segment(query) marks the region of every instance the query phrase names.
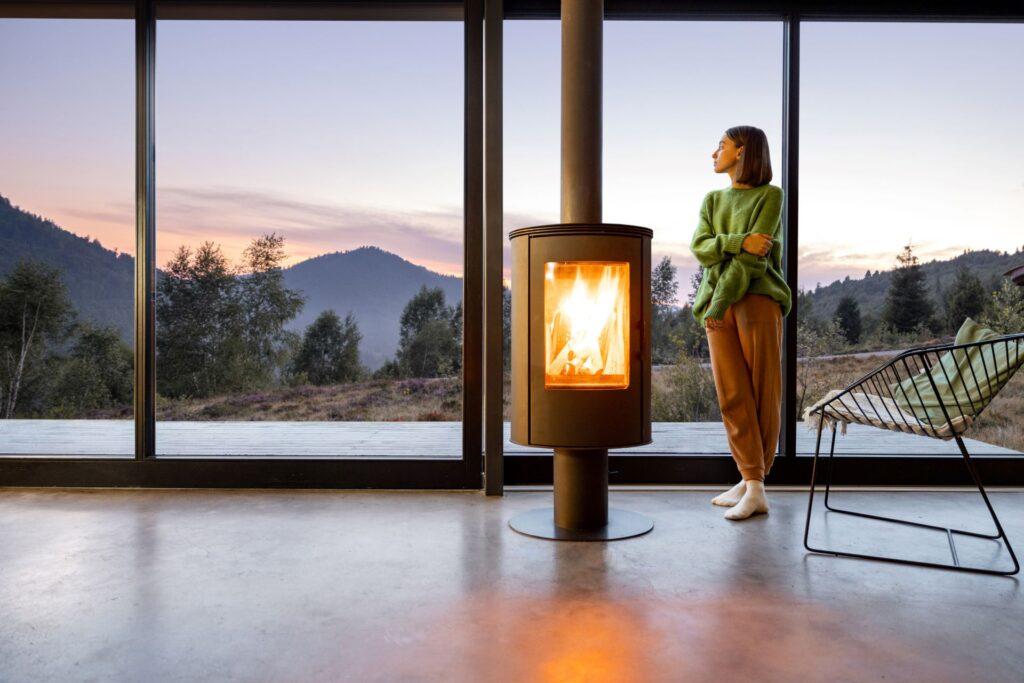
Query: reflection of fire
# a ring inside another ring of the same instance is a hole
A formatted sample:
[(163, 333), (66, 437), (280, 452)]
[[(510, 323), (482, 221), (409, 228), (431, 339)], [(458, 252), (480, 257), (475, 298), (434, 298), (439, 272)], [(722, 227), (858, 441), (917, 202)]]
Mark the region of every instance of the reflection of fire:
[(545, 386), (554, 386), (628, 388), (628, 298), (629, 264), (625, 262), (547, 262), (545, 274)]

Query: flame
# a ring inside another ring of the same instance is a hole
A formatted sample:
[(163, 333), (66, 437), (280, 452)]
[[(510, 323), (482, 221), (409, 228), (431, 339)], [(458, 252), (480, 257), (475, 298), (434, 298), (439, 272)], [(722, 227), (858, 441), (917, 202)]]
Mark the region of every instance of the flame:
[(629, 264), (625, 262), (547, 262), (545, 276), (545, 349), (546, 355), (545, 386), (583, 386), (613, 388), (628, 387), (628, 294)]

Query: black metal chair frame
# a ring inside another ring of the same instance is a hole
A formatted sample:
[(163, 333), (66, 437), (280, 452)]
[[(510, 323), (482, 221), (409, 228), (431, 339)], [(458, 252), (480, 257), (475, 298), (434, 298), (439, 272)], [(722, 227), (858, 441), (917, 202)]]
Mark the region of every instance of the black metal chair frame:
[[(951, 343), (913, 348), (902, 352), (880, 367), (861, 377), (827, 402), (814, 409), (811, 413), (819, 413), (816, 446), (813, 463), (803, 543), (808, 551), (836, 556), (885, 561), (895, 563), (993, 575), (1013, 575), (1019, 572), (1020, 566), (1009, 540), (992, 505), (961, 436), (970, 425), (957, 434), (944, 401), (938, 401), (947, 426), (954, 435), (965, 465), (987, 508), (995, 527), (995, 533), (984, 533), (871, 514), (837, 507), (830, 503), (837, 421), (831, 422), (832, 434), (825, 485), (824, 502), (827, 511), (864, 518), (945, 532), (952, 558), (952, 564), (919, 561), (910, 559), (813, 547), (808, 543), (813, 508), (822, 430), (825, 424), (826, 409), (848, 393), (856, 406), (862, 409), (853, 391), (871, 388), (874, 395), (894, 399), (890, 386), (899, 386), (887, 378), (903, 381), (912, 376), (911, 365), (915, 365), (920, 373), (927, 373), (934, 397), (940, 397), (931, 371), (935, 360), (949, 383), (950, 377), (939, 355), (951, 351), (956, 359), (956, 350), (978, 346), (1004, 344), (1008, 360), (1012, 343), (1014, 364), (1019, 360), (1020, 344), (1024, 342), (1024, 333), (1015, 333), (977, 342), (958, 345)], [(955, 534), (1003, 542), (1013, 564), (1012, 569), (1002, 570), (960, 565), (954, 538)], [(954, 402), (961, 418), (971, 417), (973, 423), (1015, 373), (1016, 368), (1011, 369), (1002, 378), (989, 376), (984, 350), (981, 355), (983, 372), (991, 394), (986, 402), (978, 391), (980, 406), (976, 411), (974, 397), (967, 390), (967, 397), (970, 401), (970, 411), (966, 414), (954, 391)], [(941, 439), (915, 383), (914, 388), (919, 403), (913, 403), (904, 388), (903, 396), (920, 428), (928, 437)], [(887, 410), (890, 420), (884, 420), (873, 402), (869, 402), (879, 421), (894, 423), (903, 431), (917, 433), (906, 419), (906, 413), (899, 410), (899, 420)], [(972, 363), (967, 363), (977, 387), (981, 387)], [(843, 417), (843, 421), (856, 422), (880, 428), (870, 422)], [(838, 410), (828, 417), (834, 421)], [(900, 366), (905, 370), (905, 377), (901, 377)]]

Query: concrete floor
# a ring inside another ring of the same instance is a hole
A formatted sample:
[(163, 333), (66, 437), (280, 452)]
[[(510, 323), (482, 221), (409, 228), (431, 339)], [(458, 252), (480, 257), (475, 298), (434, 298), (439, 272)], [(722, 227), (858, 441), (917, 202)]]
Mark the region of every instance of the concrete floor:
[[(193, 491), (0, 489), (0, 681), (763, 681), (1024, 681), (1024, 600), (1017, 580), (806, 554), (801, 544), (806, 494), (770, 490), (771, 515), (731, 524), (709, 502), (711, 491), (613, 491), (611, 504), (654, 516), (655, 531), (641, 538), (606, 544), (558, 543), (519, 536), (505, 524), (514, 513), (550, 503), (550, 492), (516, 492), (494, 500), (473, 492)], [(980, 501), (971, 493), (857, 493), (839, 493), (848, 505), (918, 516), (928, 512), (943, 521), (987, 529)], [(948, 551), (944, 534), (896, 529), (883, 545), (896, 552), (945, 561)], [(879, 540), (876, 522), (832, 519), (815, 526), (817, 539), (846, 534), (858, 548)], [(1017, 547), (1024, 550), (1024, 493), (996, 492), (992, 499)], [(961, 546), (962, 561), (1006, 563), (985, 541)]]

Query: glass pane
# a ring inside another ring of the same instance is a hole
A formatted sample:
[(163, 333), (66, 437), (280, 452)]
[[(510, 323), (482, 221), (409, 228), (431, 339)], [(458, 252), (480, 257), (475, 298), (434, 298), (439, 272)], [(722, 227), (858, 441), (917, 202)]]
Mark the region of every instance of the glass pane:
[(623, 389), (629, 387), (629, 262), (593, 262), (571, 261), (567, 262), (546, 262), (545, 267), (544, 309), (545, 353), (545, 387)]
[(388, 457), (461, 458), (461, 365), (463, 229), (463, 22), (450, 21), (165, 21), (158, 22), (157, 99), (158, 290), (157, 321), (158, 456)]
[(133, 389), (134, 197), (134, 24), (131, 20), (0, 19), (0, 146), (3, 150), (0, 166), (0, 359), (0, 456), (132, 457), (134, 453)]
[[(803, 25), (801, 53), (801, 166), (799, 305), (797, 416), (832, 390), (841, 389), (884, 364), (901, 350), (970, 337), (973, 321), (999, 334), (1024, 331), (1024, 291), (1003, 274), (1024, 261), (1020, 217), (1024, 204), (1024, 159), (1013, 150), (1013, 135), (1023, 103), (1019, 65), (1024, 61), (1024, 26), (1018, 24), (813, 22)], [(971, 454), (1024, 452), (1024, 376), (1018, 372), (965, 434)], [(837, 451), (877, 454), (959, 454), (957, 443), (851, 423), (846, 436), (837, 438)], [(863, 390), (862, 405), (872, 397), (888, 398), (898, 381), (909, 380), (901, 364)]]
[[(726, 128), (743, 124), (758, 126), (767, 134), (775, 175), (771, 183), (781, 185), (782, 24), (778, 22), (613, 21), (604, 24), (603, 183), (603, 221), (653, 228), (654, 299), (652, 412), (655, 423), (653, 445), (621, 452), (729, 454), (709, 362), (705, 332), (692, 316), (692, 301), (702, 273), (688, 248), (704, 194), (731, 183), (727, 175), (715, 176), (711, 156)], [(560, 221), (560, 22), (515, 20), (505, 22), (504, 121), (505, 230)], [(526, 452), (525, 448), (506, 442), (508, 453)], [(505, 278), (511, 277), (509, 256), (505, 257)]]

